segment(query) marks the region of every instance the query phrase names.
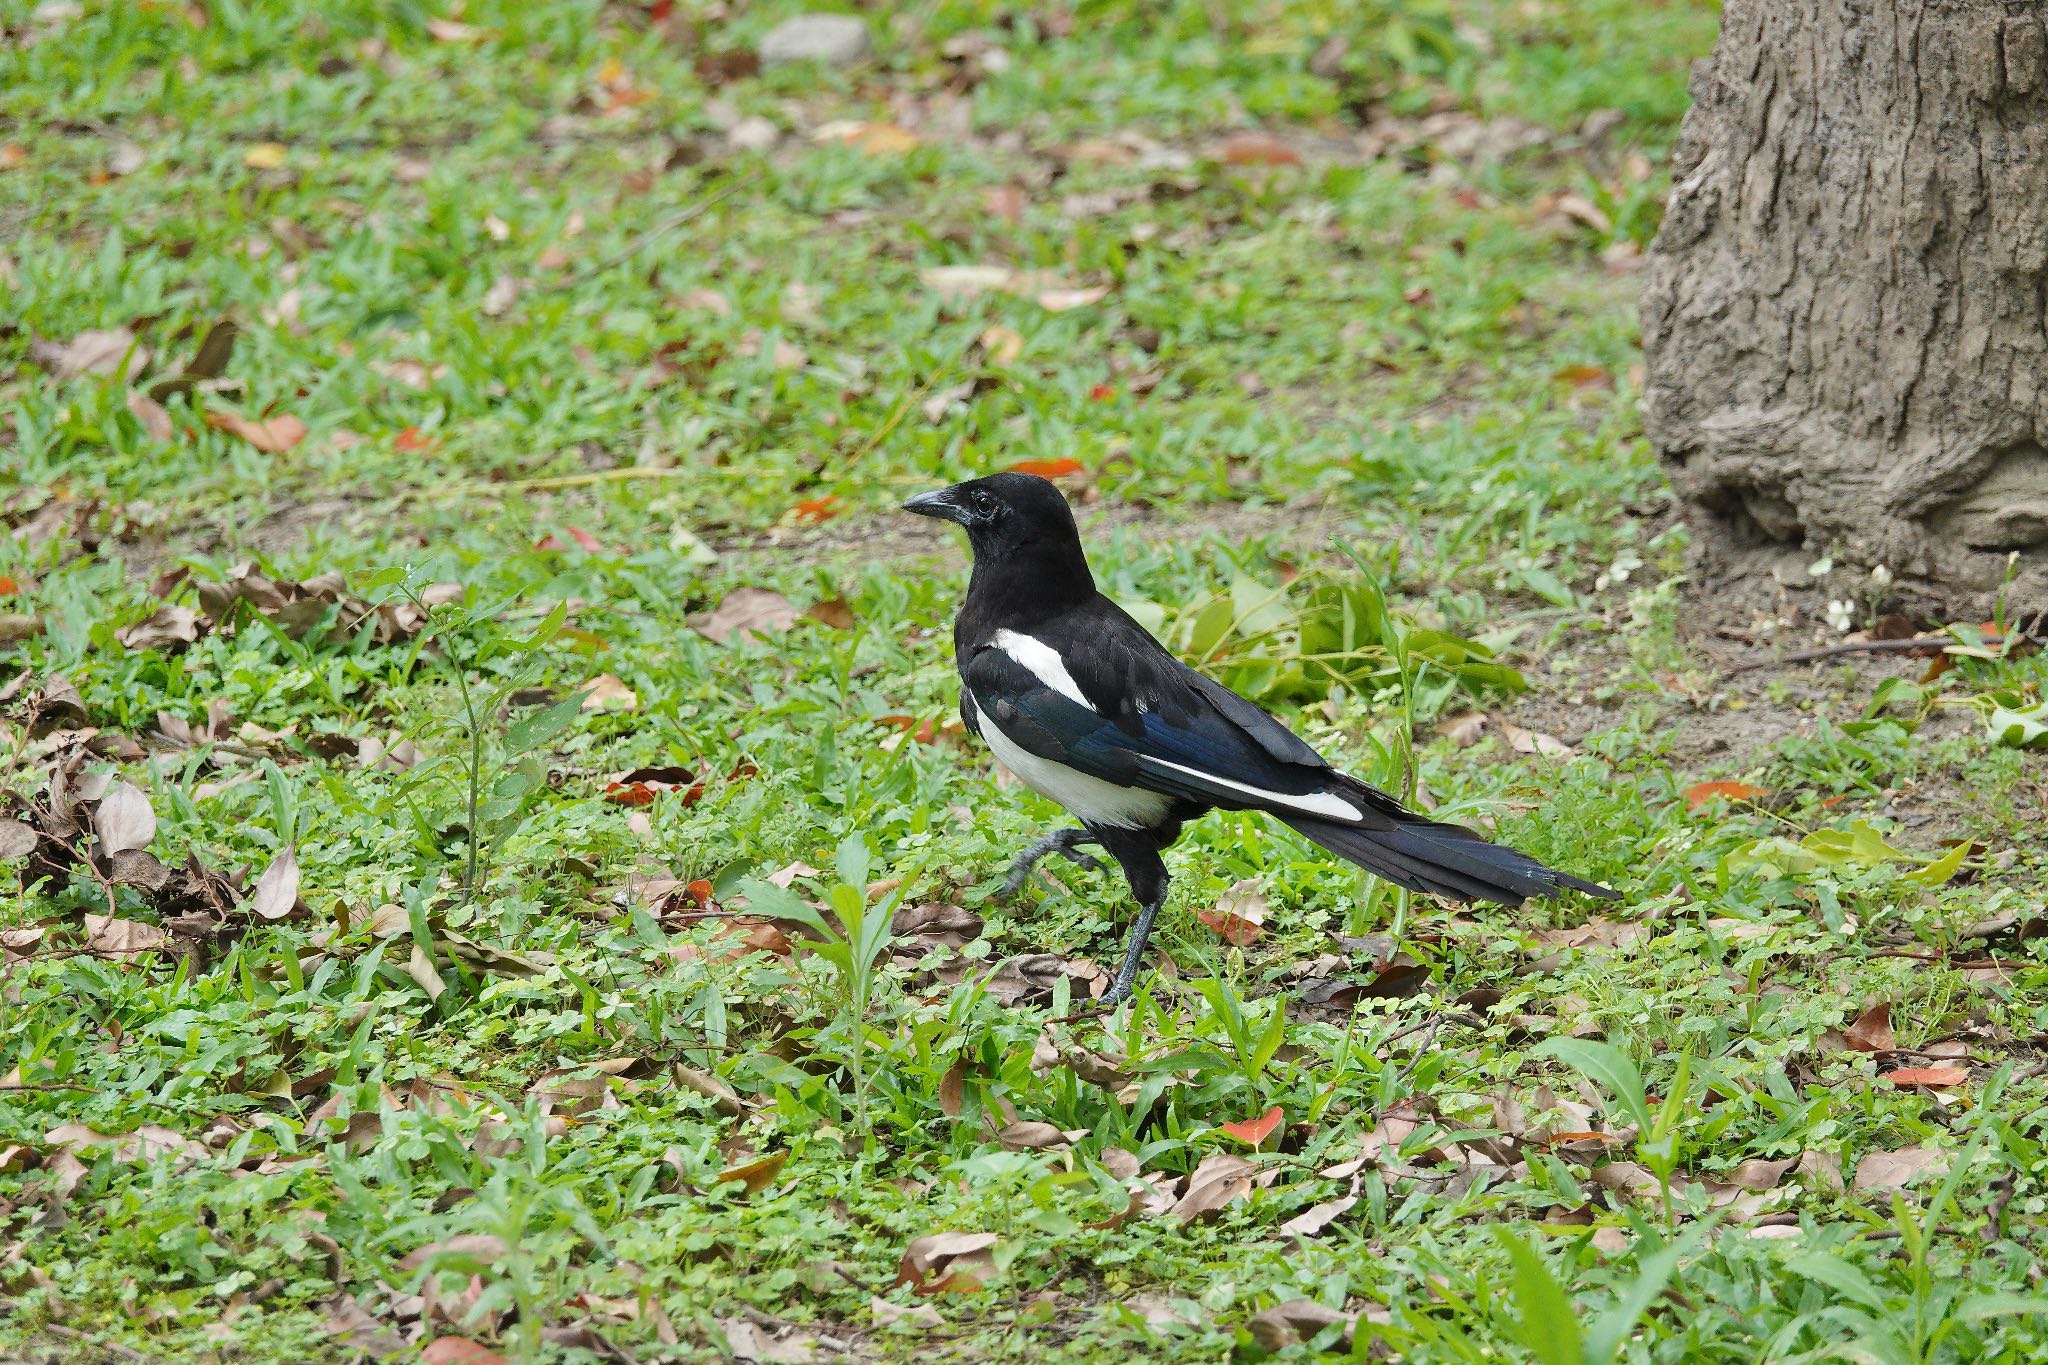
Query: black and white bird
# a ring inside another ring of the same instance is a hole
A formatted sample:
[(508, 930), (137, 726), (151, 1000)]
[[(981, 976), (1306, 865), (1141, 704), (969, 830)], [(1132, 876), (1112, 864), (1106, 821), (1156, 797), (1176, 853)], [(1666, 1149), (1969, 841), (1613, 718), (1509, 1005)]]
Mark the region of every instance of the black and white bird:
[(1081, 823), (1037, 840), (1014, 862), (1005, 887), (1015, 891), (1040, 859), (1055, 852), (1086, 865), (1101, 866), (1079, 846), (1098, 844), (1118, 862), (1141, 908), (1105, 1008), (1127, 999), (1167, 892), (1168, 874), (1160, 853), (1177, 839), (1185, 823), (1213, 809), (1265, 811), (1324, 848), (1401, 886), (1455, 900), (1515, 904), (1568, 889), (1616, 899), (1611, 889), (1561, 873), (1464, 828), (1425, 819), (1382, 791), (1337, 770), (1265, 710), (1182, 663), (1094, 585), (1070, 507), (1055, 485), (1032, 474), (1003, 473), (919, 495), (904, 510), (957, 523), (968, 533), (974, 561), (968, 592), (954, 627), (963, 721), (1024, 784), (1061, 805)]

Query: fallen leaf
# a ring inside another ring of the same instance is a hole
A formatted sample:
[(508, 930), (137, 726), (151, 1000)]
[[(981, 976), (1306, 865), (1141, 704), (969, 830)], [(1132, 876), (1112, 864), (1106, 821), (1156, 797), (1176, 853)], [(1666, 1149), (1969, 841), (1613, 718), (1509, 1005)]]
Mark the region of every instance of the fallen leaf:
[(1039, 290), (1034, 296), (1036, 302), (1045, 311), (1055, 313), (1069, 311), (1093, 304), (1106, 297), (1110, 291), (1107, 285)]
[(276, 454), (288, 452), (302, 442), (308, 433), (306, 425), (295, 416), (283, 415), (266, 419), (251, 419), (232, 412), (208, 411), (205, 416), (207, 425), (240, 437), (260, 451)]
[(116, 1159), (125, 1162), (145, 1162), (167, 1154), (202, 1159), (208, 1154), (204, 1146), (170, 1129), (157, 1125), (145, 1125), (132, 1133), (116, 1135), (103, 1134), (83, 1124), (69, 1123), (50, 1130), (45, 1136), (46, 1143), (74, 1152), (106, 1147), (111, 1148)]
[(826, 494), (818, 498), (800, 501), (791, 508), (791, 518), (799, 523), (818, 524), (840, 515), (839, 499), (836, 494)]
[(273, 921), (285, 918), (299, 908), (300, 870), (296, 858), (295, 845), (288, 844), (276, 855), (252, 888), (248, 902), (249, 910), (261, 919)]
[(1573, 757), (1577, 753), (1571, 746), (1551, 735), (1526, 729), (1503, 720), (1497, 722), (1513, 750), (1520, 753), (1562, 757)]
[(126, 396), (125, 403), (128, 410), (140, 423), (149, 437), (160, 444), (172, 441), (175, 431), (168, 411), (152, 397), (140, 391), (131, 390)]
[(832, 629), (847, 630), (854, 626), (856, 619), (852, 606), (846, 599), (836, 597), (819, 601), (806, 609), (803, 615)]
[(245, 167), (261, 170), (273, 170), (282, 167), (288, 159), (289, 149), (281, 143), (267, 141), (253, 144), (246, 149), (242, 159)]
[(931, 267), (921, 270), (920, 277), (925, 285), (944, 300), (957, 303), (971, 300), (984, 293), (1009, 288), (1017, 274), (1009, 266), (969, 264)]
[(495, 1234), (459, 1234), (457, 1236), (422, 1246), (409, 1253), (398, 1262), (399, 1269), (409, 1272), (416, 1271), (438, 1261), (448, 1260), (474, 1262), (487, 1267), (506, 1258), (511, 1251), (504, 1239)]
[(435, 1339), (422, 1350), (419, 1358), (423, 1365), (506, 1365), (506, 1358), (467, 1338), (443, 1336)]
[(425, 21), (425, 27), (431, 36), (440, 42), (454, 44), (476, 42), (485, 36), (489, 30), (457, 20), (436, 18)]
[(105, 794), (94, 813), (93, 826), (99, 841), (99, 851), (106, 856), (127, 850), (144, 848), (153, 840), (156, 830), (156, 819), (147, 796), (137, 788), (125, 782), (116, 782)]
[(1029, 1120), (1018, 1120), (1010, 1123), (995, 1134), (997, 1141), (1006, 1149), (1012, 1151), (1066, 1151), (1074, 1142), (1087, 1135), (1088, 1129), (1064, 1131), (1049, 1123)]
[(1254, 1148), (1258, 1148), (1283, 1124), (1285, 1116), (1282, 1106), (1275, 1105), (1257, 1118), (1225, 1123), (1219, 1126), (1222, 1131)]
[(400, 430), (393, 440), (393, 450), (399, 453), (416, 453), (432, 449), (434, 445), (433, 439), (425, 435), (416, 427), (408, 426)]
[(1246, 946), (1260, 937), (1269, 906), (1257, 878), (1248, 878), (1235, 883), (1220, 896), (1215, 906), (1197, 911), (1198, 919), (1226, 942), (1234, 946)]
[(1601, 389), (1610, 389), (1614, 387), (1614, 376), (1607, 370), (1597, 366), (1583, 364), (1567, 367), (1557, 372), (1555, 377), (1576, 390)]
[(1969, 1073), (1965, 1069), (1941, 1067), (1924, 1067), (1920, 1068), (1901, 1068), (1882, 1074), (1883, 1079), (1900, 1088), (1912, 1087), (1939, 1088), (1961, 1085), (1968, 1079)]
[(1801, 1155), (1777, 1160), (1755, 1158), (1745, 1161), (1727, 1177), (1727, 1183), (1745, 1190), (1762, 1191), (1777, 1187), (1787, 1172), (1800, 1164)]
[(64, 344), (33, 339), (29, 350), (38, 364), (61, 380), (87, 375), (111, 375), (119, 372), (128, 377), (138, 374), (147, 366), (149, 350), (137, 344), (134, 333), (126, 328), (82, 330)]
[(192, 608), (174, 603), (162, 603), (150, 617), (121, 628), (114, 633), (116, 642), (128, 649), (176, 653), (198, 640), (201, 633), (198, 613)]
[(1214, 148), (1215, 158), (1224, 164), (1239, 166), (1264, 165), (1301, 165), (1302, 157), (1292, 146), (1272, 134), (1257, 130), (1246, 130), (1228, 134)]
[(1247, 1324), (1247, 1329), (1260, 1348), (1268, 1352), (1278, 1352), (1289, 1346), (1313, 1340), (1330, 1327), (1343, 1326), (1348, 1336), (1352, 1319), (1350, 1315), (1312, 1300), (1301, 1298), (1279, 1304), (1255, 1314)]
[(814, 143), (838, 143), (849, 146), (867, 155), (902, 155), (921, 145), (917, 135), (893, 123), (843, 120), (820, 125), (811, 135)]
[(750, 1196), (759, 1193), (773, 1183), (787, 1162), (789, 1153), (785, 1150), (773, 1153), (757, 1160), (725, 1169), (714, 1178), (716, 1183), (738, 1182), (743, 1184), (745, 1193)]
[(1866, 1009), (1844, 1032), (1844, 1039), (1853, 1050), (1875, 1053), (1889, 1053), (1894, 1049), (1895, 1041), (1890, 1016), (1890, 1006), (1887, 1001)]
[(696, 797), (701, 796), (703, 783), (694, 770), (680, 765), (656, 765), (610, 775), (606, 780), (604, 799), (610, 803), (634, 807), (649, 805), (659, 796), (676, 791), (684, 792), (686, 804), (693, 804)]
[(1485, 713), (1475, 710), (1468, 710), (1449, 717), (1440, 722), (1437, 728), (1439, 733), (1457, 747), (1470, 747), (1479, 741), (1488, 722)]
[(1917, 1147), (1899, 1149), (1869, 1153), (1859, 1161), (1852, 1182), (1852, 1189), (1859, 1190), (1903, 1188), (1920, 1176), (1946, 1171), (1947, 1155), (1939, 1150)]
[(777, 591), (757, 588), (739, 588), (728, 594), (712, 611), (692, 620), (693, 628), (712, 641), (726, 645), (744, 633), (760, 640), (787, 630), (794, 624), (798, 614), (794, 604)]
[(909, 1285), (917, 1295), (977, 1292), (996, 1271), (991, 1249), (1001, 1240), (995, 1233), (940, 1232), (915, 1239), (904, 1249), (896, 1285)]
[(1768, 794), (1764, 789), (1745, 782), (1730, 780), (1702, 782), (1686, 788), (1683, 795), (1689, 812), (1696, 812), (1711, 799), (1722, 798), (1736, 802), (1756, 802)]
[(604, 673), (593, 679), (580, 690), (581, 700), (579, 709), (583, 711), (630, 711), (637, 708), (637, 693), (614, 674)]
[(1584, 195), (1575, 191), (1565, 191), (1555, 196), (1551, 207), (1569, 219), (1602, 234), (1612, 232), (1612, 223), (1608, 215)]
[(1007, 366), (1013, 364), (1021, 357), (1026, 345), (1024, 336), (1014, 329), (1001, 324), (991, 324), (980, 333), (978, 340), (984, 354), (991, 363)]
[(1247, 1159), (1226, 1153), (1213, 1153), (1202, 1161), (1189, 1177), (1186, 1190), (1169, 1211), (1182, 1221), (1193, 1221), (1219, 1212), (1229, 1204), (1249, 1196), (1257, 1166)]
[(1080, 461), (1069, 457), (1047, 460), (1022, 460), (1007, 466), (1007, 471), (1030, 474), (1050, 480), (1080, 473), (1085, 469)]
[(1301, 1237), (1314, 1237), (1358, 1203), (1357, 1196), (1348, 1195), (1319, 1203), (1281, 1224), (1279, 1230), (1284, 1234)]

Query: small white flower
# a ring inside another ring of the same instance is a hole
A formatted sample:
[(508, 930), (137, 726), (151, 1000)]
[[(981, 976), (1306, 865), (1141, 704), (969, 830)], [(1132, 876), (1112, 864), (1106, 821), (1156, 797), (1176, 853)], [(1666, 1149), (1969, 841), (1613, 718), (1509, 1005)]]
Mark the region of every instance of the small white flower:
[(1870, 570), (1869, 576), (1873, 584), (1879, 588), (1888, 587), (1893, 581), (1893, 576), (1890, 570), (1884, 564), (1879, 564)]
[(1809, 565), (1809, 575), (1815, 578), (1824, 578), (1832, 572), (1833, 566), (1832, 556), (1824, 556)]
[(1842, 600), (1832, 600), (1827, 604), (1826, 613), (1829, 624), (1838, 632), (1847, 632), (1852, 628), (1854, 618), (1852, 603)]
[(1613, 582), (1626, 582), (1634, 571), (1642, 566), (1643, 560), (1632, 550), (1624, 549), (1616, 555), (1607, 572)]

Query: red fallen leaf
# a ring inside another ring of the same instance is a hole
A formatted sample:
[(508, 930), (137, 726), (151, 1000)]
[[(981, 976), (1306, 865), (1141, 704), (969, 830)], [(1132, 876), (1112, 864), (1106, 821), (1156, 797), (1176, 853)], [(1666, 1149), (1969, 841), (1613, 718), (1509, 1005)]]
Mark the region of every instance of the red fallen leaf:
[(1202, 909), (1197, 912), (1198, 919), (1226, 942), (1237, 947), (1247, 946), (1261, 936), (1262, 930), (1259, 924), (1230, 913), (1213, 909)]
[(1053, 479), (1082, 472), (1084, 468), (1080, 461), (1070, 458), (1061, 458), (1049, 460), (1025, 460), (1008, 465), (1008, 471), (1032, 474), (1049, 479)]
[(842, 509), (837, 505), (839, 500), (836, 494), (827, 494), (818, 498), (798, 502), (791, 510), (795, 521), (813, 524), (821, 523), (839, 515)]
[(662, 765), (632, 770), (608, 778), (603, 798), (611, 803), (634, 807), (650, 805), (659, 795), (682, 791), (685, 805), (693, 804), (703, 795), (704, 783), (690, 769), (676, 765)]
[[(570, 541), (587, 553), (596, 554), (607, 553), (606, 547), (592, 533), (577, 527), (564, 527), (564, 533)], [(546, 551), (562, 551), (568, 548), (561, 539), (551, 533), (536, 542), (533, 549)]]
[(1244, 879), (1234, 884), (1221, 895), (1213, 906), (1197, 911), (1199, 920), (1232, 946), (1244, 947), (1260, 937), (1268, 905), (1257, 879)]
[(708, 909), (714, 906), (714, 885), (710, 880), (701, 878), (690, 881), (684, 888), (684, 895), (700, 909)]
[(1261, 1146), (1283, 1122), (1285, 1117), (1283, 1107), (1276, 1105), (1257, 1118), (1238, 1121), (1220, 1125), (1222, 1131), (1255, 1148)]
[(1216, 149), (1219, 161), (1229, 165), (1301, 165), (1301, 156), (1293, 147), (1273, 135), (1255, 130), (1247, 130), (1230, 134), (1219, 143)]
[(1745, 782), (1729, 780), (1698, 783), (1686, 789), (1683, 794), (1689, 812), (1695, 812), (1710, 800), (1718, 797), (1740, 802), (1752, 802), (1768, 794), (1765, 789)]
[(1903, 1068), (1886, 1073), (1881, 1077), (1899, 1088), (1915, 1087), (1938, 1088), (1960, 1085), (1968, 1079), (1968, 1072), (1964, 1069), (1941, 1067)]
[(255, 448), (266, 453), (285, 453), (297, 446), (309, 434), (306, 425), (294, 416), (282, 415), (265, 419), (251, 419), (232, 412), (209, 412), (204, 415), (207, 425), (240, 437)]
[(1844, 795), (1835, 795), (1825, 798), (1821, 803), (1824, 809), (1831, 809), (1840, 804), (1846, 799)]
[(1577, 390), (1600, 388), (1613, 388), (1615, 379), (1609, 371), (1598, 366), (1582, 364), (1567, 367), (1557, 372), (1556, 378)]
[(920, 722), (912, 716), (901, 714), (881, 716), (876, 723), (907, 734), (915, 742), (926, 744), (938, 743), (941, 737), (935, 721), (928, 719)]
[(656, 0), (648, 12), (650, 21), (657, 23), (667, 20), (674, 11), (674, 0)]
[(416, 427), (407, 426), (394, 438), (393, 449), (402, 453), (420, 452), (431, 449), (434, 444), (433, 440), (419, 431)]
[(1112, 401), (1118, 392), (1114, 383), (1104, 382), (1095, 384), (1090, 391), (1090, 399), (1094, 401)]
[(419, 1358), (424, 1365), (505, 1365), (505, 1357), (469, 1339), (456, 1337), (439, 1337), (425, 1347)]
[(0, 596), (16, 595), (20, 590), (17, 580), (10, 576), (0, 575)]

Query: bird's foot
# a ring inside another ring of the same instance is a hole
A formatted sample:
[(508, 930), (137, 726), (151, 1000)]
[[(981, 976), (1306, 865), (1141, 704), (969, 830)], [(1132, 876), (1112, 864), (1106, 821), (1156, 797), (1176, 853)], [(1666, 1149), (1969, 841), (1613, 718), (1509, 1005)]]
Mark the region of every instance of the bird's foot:
[(1086, 829), (1074, 828), (1057, 831), (1040, 839), (1025, 849), (1013, 863), (1005, 877), (1001, 890), (1004, 896), (1014, 895), (1020, 890), (1038, 862), (1048, 855), (1056, 853), (1083, 868), (1096, 871), (1105, 871), (1108, 867), (1102, 860), (1080, 850), (1079, 845), (1095, 841)]

